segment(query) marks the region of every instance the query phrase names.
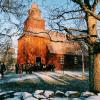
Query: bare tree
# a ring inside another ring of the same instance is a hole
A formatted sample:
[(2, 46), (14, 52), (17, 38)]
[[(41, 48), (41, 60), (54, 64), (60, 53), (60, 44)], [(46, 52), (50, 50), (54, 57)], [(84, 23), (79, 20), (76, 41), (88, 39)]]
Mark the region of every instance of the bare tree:
[(30, 4), (32, 0), (25, 0), (27, 1), (21, 0), (0, 0), (0, 53), (1, 55), (5, 55), (7, 51), (8, 45), (8, 43), (11, 48), (12, 43), (11, 43), (12, 41), (12, 37), (15, 36), (21, 35), (23, 26), (23, 23), (26, 17), (27, 13), (27, 9), (28, 9)]
[(100, 56), (100, 45), (99, 40), (97, 34), (97, 21), (100, 21), (100, 13), (97, 8), (100, 4), (100, 0), (66, 0), (66, 8), (58, 8), (51, 10), (50, 14), (51, 16), (49, 18), (50, 22), (49, 23), (50, 27), (54, 29), (59, 31), (63, 31), (63, 33), (67, 33), (66, 37), (70, 40), (81, 41), (86, 41), (84, 42), (88, 45), (89, 55), (89, 60), (90, 64), (89, 69), (89, 81), (90, 91), (100, 91), (100, 78), (99, 80), (100, 74)]
[[(99, 62), (100, 56), (99, 51), (100, 44), (98, 43), (97, 34), (97, 19), (99, 22), (100, 18), (100, 12), (97, 12), (97, 6), (99, 6), (100, 0), (66, 0), (66, 8), (57, 8), (54, 10), (52, 10), (52, 16), (50, 16), (50, 26), (54, 29), (55, 27), (56, 31), (62, 31), (63, 33), (67, 33), (66, 37), (70, 40), (82, 40), (86, 42), (88, 46), (89, 50), (90, 68), (89, 72), (90, 78), (90, 90), (93, 91), (93, 90), (100, 91), (100, 79), (98, 78), (100, 75), (100, 71), (99, 73), (100, 67), (100, 60)], [(17, 28), (17, 30), (20, 34), (20, 30), (21, 22), (22, 24), (24, 17), (23, 19), (22, 15), (25, 15), (26, 9), (23, 8), (27, 8), (30, 4), (32, 0), (0, 0), (0, 12), (4, 12), (6, 20), (7, 20)], [(9, 30), (13, 28), (7, 28), (0, 31), (0, 33), (1, 39), (4, 35), (9, 41), (14, 34), (12, 33), (11, 35), (11, 30)], [(20, 19), (19, 24), (14, 21), (13, 22), (10, 16), (11, 16), (12, 13), (19, 21)], [(5, 23), (0, 21), (0, 25), (2, 25)], [(1, 42), (0, 46), (5, 44)], [(13, 32), (16, 33), (18, 33), (17, 32)]]

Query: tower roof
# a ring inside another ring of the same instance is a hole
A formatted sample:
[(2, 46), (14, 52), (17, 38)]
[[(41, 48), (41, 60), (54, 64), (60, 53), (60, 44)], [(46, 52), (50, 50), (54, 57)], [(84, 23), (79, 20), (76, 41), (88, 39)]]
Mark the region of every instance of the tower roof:
[(41, 13), (40, 9), (39, 9), (37, 4), (33, 3), (30, 9), (29, 10), (29, 16), (34, 18), (38, 20), (39, 19), (41, 19)]
[(34, 3), (33, 3), (31, 7), (31, 9), (38, 9), (38, 5)]

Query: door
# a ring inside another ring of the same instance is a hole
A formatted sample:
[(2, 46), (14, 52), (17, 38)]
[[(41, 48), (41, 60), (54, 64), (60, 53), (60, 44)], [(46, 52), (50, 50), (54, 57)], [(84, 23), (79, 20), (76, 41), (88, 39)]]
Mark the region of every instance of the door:
[(41, 57), (36, 57), (36, 63), (37, 65), (41, 65)]

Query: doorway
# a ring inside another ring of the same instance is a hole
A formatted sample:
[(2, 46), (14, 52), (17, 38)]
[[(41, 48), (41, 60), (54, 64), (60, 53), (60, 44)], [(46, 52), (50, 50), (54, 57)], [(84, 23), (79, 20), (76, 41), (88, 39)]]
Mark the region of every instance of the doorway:
[(41, 65), (41, 57), (36, 57), (36, 63), (37, 65)]

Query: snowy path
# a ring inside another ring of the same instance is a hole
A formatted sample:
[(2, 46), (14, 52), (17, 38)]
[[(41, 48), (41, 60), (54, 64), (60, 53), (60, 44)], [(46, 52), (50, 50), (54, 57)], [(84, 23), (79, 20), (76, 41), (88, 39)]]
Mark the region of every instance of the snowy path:
[[(71, 72), (73, 71), (64, 71), (64, 75), (62, 71), (57, 71), (55, 72), (33, 72), (33, 74), (26, 74), (28, 75), (24, 74), (26, 73), (22, 74), (22, 77), (18, 77), (20, 76), (16, 74), (11, 74), (5, 75), (5, 78), (0, 80), (0, 84), (5, 83), (13, 82), (22, 81), (28, 79), (35, 80), (39, 80), (39, 82), (41, 78), (43, 81), (54, 83), (61, 84), (68, 84), (68, 82), (64, 81), (63, 78), (65, 77), (66, 79), (66, 75), (68, 79), (68, 76), (73, 77), (71, 78), (81, 79), (82, 75), (82, 74), (81, 70), (80, 72), (78, 71), (74, 72), (76, 71)], [(85, 74), (86, 78), (88, 76), (88, 72), (86, 72)]]
[[(56, 91), (57, 89), (60, 90), (64, 91), (69, 90), (76, 91), (74, 90), (83, 91), (88, 90), (88, 77), (86, 77), (86, 80), (82, 80), (82, 72), (80, 71), (81, 72), (64, 71), (64, 75), (62, 71), (57, 71), (55, 72), (34, 72), (31, 74), (27, 74), (23, 73), (21, 78), (20, 76), (19, 78), (19, 75), (14, 73), (15, 72), (11, 73), (5, 75), (4, 79), (0, 79), (0, 87), (1, 91), (5, 91), (6, 89), (6, 91), (10, 90), (17, 91), (25, 91), (32, 92), (33, 90), (40, 89), (44, 89)], [(88, 75), (87, 72), (86, 75)]]

